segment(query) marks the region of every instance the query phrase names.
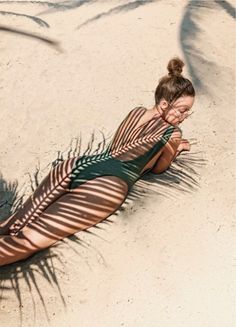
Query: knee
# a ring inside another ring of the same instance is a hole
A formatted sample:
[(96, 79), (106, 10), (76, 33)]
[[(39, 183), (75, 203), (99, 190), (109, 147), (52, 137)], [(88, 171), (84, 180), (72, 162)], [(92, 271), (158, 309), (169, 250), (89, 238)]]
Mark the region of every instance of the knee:
[(2, 266), (26, 259), (37, 251), (37, 249), (29, 246), (29, 242), (27, 242), (27, 240), (23, 238), (18, 236), (14, 236), (6, 235), (0, 239), (0, 266)]

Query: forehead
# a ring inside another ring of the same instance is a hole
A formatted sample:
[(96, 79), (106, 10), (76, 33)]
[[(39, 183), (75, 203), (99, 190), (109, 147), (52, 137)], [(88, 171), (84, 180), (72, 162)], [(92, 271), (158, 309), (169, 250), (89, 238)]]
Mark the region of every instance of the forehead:
[(192, 106), (194, 101), (194, 97), (188, 96), (182, 96), (176, 100), (175, 103), (177, 105), (186, 105), (191, 107)]

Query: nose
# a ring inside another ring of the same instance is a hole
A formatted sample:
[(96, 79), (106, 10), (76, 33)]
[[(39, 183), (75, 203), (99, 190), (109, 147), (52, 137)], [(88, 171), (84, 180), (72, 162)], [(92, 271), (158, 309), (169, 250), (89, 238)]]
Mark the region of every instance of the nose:
[(177, 117), (181, 117), (181, 113), (178, 111), (174, 109), (173, 109), (175, 113), (176, 118)]

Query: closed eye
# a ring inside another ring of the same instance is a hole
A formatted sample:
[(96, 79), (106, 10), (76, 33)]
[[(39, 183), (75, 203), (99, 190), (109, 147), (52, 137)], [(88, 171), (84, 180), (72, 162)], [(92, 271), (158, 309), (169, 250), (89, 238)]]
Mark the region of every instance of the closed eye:
[(188, 112), (191, 110), (188, 108), (181, 108), (178, 110), (182, 113)]

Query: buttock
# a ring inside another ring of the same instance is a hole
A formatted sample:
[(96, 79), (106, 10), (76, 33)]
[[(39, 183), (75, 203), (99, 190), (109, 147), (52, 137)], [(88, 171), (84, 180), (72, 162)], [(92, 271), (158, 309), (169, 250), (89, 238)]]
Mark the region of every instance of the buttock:
[[(20, 229), (15, 239), (17, 243), (17, 247), (12, 247), (12, 243), (9, 243), (9, 239), (4, 240), (8, 254), (10, 249), (12, 250), (11, 257), (14, 253), (15, 259), (19, 260), (28, 256), (41, 249), (49, 247), (59, 240), (63, 238), (96, 225), (114, 213), (122, 204), (126, 197), (128, 187), (126, 183), (116, 176), (100, 176), (84, 183), (77, 187), (66, 192), (59, 197), (52, 203), (35, 219)], [(7, 261), (10, 255), (6, 256)]]
[(71, 189), (68, 190), (71, 192), (78, 192), (83, 189), (83, 190), (87, 188), (89, 190), (95, 194), (96, 193), (106, 193), (115, 194), (119, 193), (119, 198), (125, 198), (127, 195), (129, 188), (128, 183), (119, 177), (111, 175), (104, 175), (89, 180), (80, 185), (75, 188)]
[(73, 189), (78, 187), (91, 180), (96, 180), (98, 178), (106, 176), (107, 183), (114, 183), (118, 187), (128, 191), (139, 177), (139, 173), (133, 171), (133, 166), (131, 166), (118, 160), (116, 160), (110, 156), (104, 158), (98, 155), (82, 158), (76, 161), (71, 173), (70, 177), (71, 181), (68, 187), (69, 189)]

